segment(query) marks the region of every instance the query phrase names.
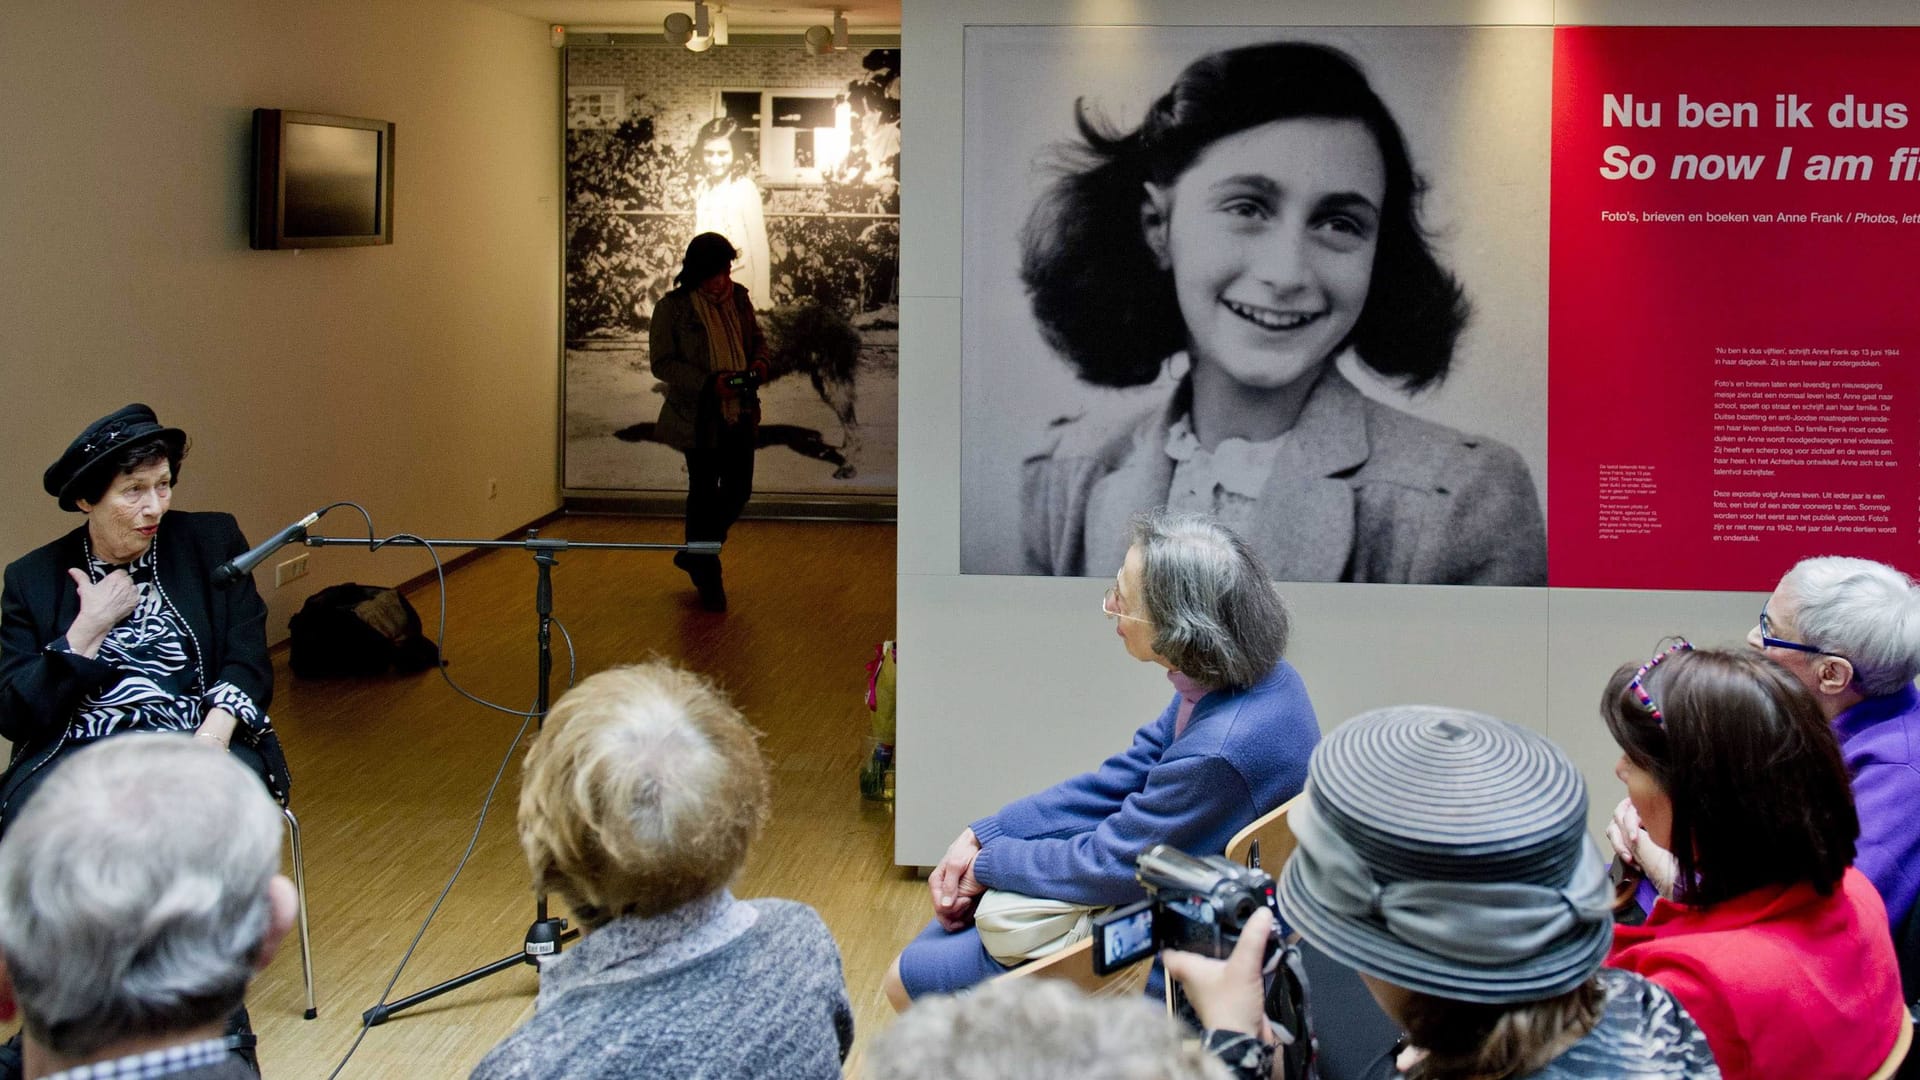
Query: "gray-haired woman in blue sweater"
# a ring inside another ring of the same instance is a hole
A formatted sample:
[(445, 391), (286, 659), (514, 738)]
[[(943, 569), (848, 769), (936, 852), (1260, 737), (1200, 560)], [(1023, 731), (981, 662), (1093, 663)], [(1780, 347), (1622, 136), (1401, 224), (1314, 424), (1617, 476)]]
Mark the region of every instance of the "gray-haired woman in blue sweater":
[(901, 953), (886, 977), (885, 990), (895, 1009), (905, 1009), (913, 996), (962, 989), (1007, 969), (987, 952), (973, 926), (974, 905), (987, 888), (1096, 906), (1127, 904), (1144, 895), (1133, 873), (1137, 854), (1158, 842), (1193, 853), (1219, 853), (1238, 831), (1300, 792), (1320, 729), (1299, 674), (1282, 657), (1289, 632), (1288, 617), (1262, 563), (1239, 537), (1210, 517), (1157, 512), (1135, 521), (1134, 539), (1102, 607), (1131, 657), (1165, 666), (1176, 693), (1161, 714), (1136, 732), (1131, 745), (1093, 770), (1006, 806), (962, 831), (929, 879), (934, 919)]

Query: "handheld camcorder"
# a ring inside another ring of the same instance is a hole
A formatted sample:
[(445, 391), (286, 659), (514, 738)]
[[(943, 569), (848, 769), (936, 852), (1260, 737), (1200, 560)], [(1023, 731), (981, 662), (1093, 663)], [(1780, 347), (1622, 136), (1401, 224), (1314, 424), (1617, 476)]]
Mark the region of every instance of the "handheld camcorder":
[(1138, 857), (1135, 875), (1148, 894), (1146, 899), (1118, 909), (1093, 921), (1093, 960), (1095, 973), (1106, 975), (1168, 948), (1225, 959), (1232, 951), (1246, 923), (1261, 906), (1278, 915), (1275, 880), (1260, 869), (1241, 866), (1219, 855), (1196, 858), (1166, 844), (1156, 844)]

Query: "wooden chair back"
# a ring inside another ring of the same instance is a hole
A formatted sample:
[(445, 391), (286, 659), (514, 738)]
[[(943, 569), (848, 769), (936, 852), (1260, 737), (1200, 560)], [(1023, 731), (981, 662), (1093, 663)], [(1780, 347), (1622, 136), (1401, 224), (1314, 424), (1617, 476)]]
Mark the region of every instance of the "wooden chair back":
[(1088, 994), (1123, 996), (1139, 995), (1144, 989), (1151, 965), (1144, 961), (1104, 976), (1094, 973), (1093, 954), (1094, 939), (1089, 937), (1047, 956), (1013, 968), (1000, 978), (1036, 977), (1068, 980)]
[(1239, 864), (1247, 866), (1249, 856), (1257, 839), (1263, 868), (1276, 877), (1280, 869), (1293, 852), (1296, 842), (1287, 820), (1288, 812), (1304, 795), (1296, 795), (1248, 826), (1230, 840), (1225, 851), (1225, 857)]
[(1912, 1017), (1906, 1008), (1902, 1008), (1900, 1018), (1900, 1028), (1895, 1044), (1883, 1064), (1871, 1074), (1868, 1080), (1889, 1080), (1901, 1073), (1901, 1067), (1908, 1055), (1913, 1042), (1914, 1028)]

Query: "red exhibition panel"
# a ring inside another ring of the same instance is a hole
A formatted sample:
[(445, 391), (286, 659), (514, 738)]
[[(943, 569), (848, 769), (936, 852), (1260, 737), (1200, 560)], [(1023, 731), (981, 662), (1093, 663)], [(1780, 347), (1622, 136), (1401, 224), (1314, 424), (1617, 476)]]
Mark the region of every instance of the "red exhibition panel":
[(1914, 572), (1920, 547), (1920, 446), (1914, 370), (1920, 343), (1920, 28), (1561, 28), (1555, 37), (1551, 225), (1549, 453), (1550, 585), (1565, 587), (1767, 590), (1794, 560), (1813, 554), (1859, 554)]

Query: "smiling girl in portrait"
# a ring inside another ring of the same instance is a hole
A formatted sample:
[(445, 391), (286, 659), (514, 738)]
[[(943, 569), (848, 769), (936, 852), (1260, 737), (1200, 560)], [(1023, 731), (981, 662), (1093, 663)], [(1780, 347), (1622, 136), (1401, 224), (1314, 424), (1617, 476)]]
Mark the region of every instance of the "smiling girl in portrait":
[(735, 282), (746, 288), (756, 309), (772, 307), (770, 277), (771, 255), (760, 189), (756, 183), (754, 162), (747, 150), (742, 129), (734, 119), (723, 117), (704, 123), (695, 136), (689, 170), (693, 177), (696, 204), (694, 234), (719, 233), (731, 242), (737, 254), (730, 273)]
[(1042, 449), (1023, 464), (1023, 543), (1027, 573), (1080, 576), (1120, 562), (1127, 519), (1153, 507), (1214, 514), (1246, 538), (1279, 580), (1541, 585), (1546, 577), (1544, 521), (1528, 467), (1510, 447), (1420, 419), (1364, 396), (1334, 365), (1349, 348), (1363, 365), (1413, 392), (1443, 381), (1470, 310), (1460, 286), (1430, 251), (1418, 217), (1422, 186), (1397, 123), (1353, 61), (1335, 49), (1306, 43), (1270, 43), (1208, 54), (1188, 66), (1132, 133), (1118, 133), (1076, 104), (1080, 137), (1067, 168), (1035, 208), (1023, 232), (1023, 278), (1044, 337), (1085, 383), (1103, 387), (1146, 386), (1170, 368), (1177, 378), (1172, 395), (1126, 414), (1082, 414), (1054, 422)]

